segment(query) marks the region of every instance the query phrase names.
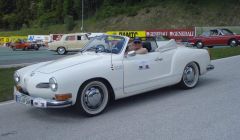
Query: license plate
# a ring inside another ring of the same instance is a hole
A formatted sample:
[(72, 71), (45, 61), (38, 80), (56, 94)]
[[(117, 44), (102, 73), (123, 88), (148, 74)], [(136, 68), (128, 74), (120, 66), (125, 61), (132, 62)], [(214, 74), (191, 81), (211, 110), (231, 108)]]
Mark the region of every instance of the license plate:
[(32, 105), (32, 101), (31, 97), (23, 95), (21, 95), (17, 94), (16, 97), (16, 102), (23, 104), (30, 105)]
[(46, 108), (47, 106), (47, 101), (41, 98), (37, 98), (33, 99), (33, 106), (41, 108)]

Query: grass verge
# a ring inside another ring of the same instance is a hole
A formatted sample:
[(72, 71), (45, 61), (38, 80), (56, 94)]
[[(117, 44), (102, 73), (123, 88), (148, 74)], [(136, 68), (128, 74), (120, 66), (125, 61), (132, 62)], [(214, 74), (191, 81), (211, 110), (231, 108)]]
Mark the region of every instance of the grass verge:
[(212, 58), (211, 58), (212, 60), (228, 57), (238, 55), (240, 55), (240, 47), (229, 47), (227, 48), (212, 48), (208, 50), (210, 51)]
[[(13, 74), (15, 70), (20, 69), (18, 68), (0, 68), (0, 102), (9, 100), (13, 99), (13, 89), (14, 83), (13, 78)], [(212, 60), (228, 57), (238, 55), (240, 55), (240, 47), (237, 47), (233, 48), (213, 48), (209, 49), (210, 51), (212, 56)]]
[(14, 84), (13, 77), (14, 71), (18, 69), (19, 68), (0, 68), (0, 102), (9, 100), (13, 99), (13, 88)]

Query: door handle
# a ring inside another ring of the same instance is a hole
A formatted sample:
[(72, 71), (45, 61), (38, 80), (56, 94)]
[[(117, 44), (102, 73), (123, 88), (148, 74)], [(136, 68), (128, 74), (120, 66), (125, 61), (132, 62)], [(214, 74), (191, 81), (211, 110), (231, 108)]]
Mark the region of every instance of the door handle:
[(163, 59), (164, 58), (159, 58), (159, 57), (154, 60), (156, 61), (162, 61)]

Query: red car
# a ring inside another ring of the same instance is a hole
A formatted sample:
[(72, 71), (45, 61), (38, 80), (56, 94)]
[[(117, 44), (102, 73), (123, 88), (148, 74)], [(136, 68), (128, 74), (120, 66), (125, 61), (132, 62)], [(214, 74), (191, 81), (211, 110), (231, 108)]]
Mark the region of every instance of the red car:
[(188, 43), (192, 45), (197, 47), (198, 48), (203, 48), (205, 46), (211, 48), (214, 46), (224, 46), (229, 45), (233, 47), (237, 47), (235, 46), (239, 45), (240, 39), (240, 35), (237, 35), (228, 29), (224, 29), (226, 28), (222, 29), (214, 29), (209, 31), (203, 32), (203, 34), (199, 36), (198, 36), (188, 39)]
[(19, 40), (13, 43), (11, 43), (10, 47), (13, 48), (11, 49), (15, 51), (17, 49), (27, 50), (32, 49), (38, 50), (40, 48), (38, 46), (24, 41), (23, 40)]

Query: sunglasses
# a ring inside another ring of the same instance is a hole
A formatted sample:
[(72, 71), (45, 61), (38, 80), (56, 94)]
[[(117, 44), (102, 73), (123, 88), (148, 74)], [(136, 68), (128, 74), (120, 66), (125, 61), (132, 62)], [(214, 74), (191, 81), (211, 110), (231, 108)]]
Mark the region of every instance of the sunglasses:
[(133, 43), (135, 44), (141, 44), (141, 42), (140, 41), (136, 41), (136, 42)]

